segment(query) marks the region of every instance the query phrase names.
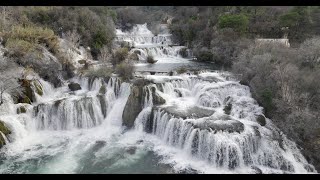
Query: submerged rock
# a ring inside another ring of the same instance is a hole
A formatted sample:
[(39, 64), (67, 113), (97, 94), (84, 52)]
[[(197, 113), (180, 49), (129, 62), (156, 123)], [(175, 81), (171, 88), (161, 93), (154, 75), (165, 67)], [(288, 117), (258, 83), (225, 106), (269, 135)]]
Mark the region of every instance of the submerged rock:
[(82, 90), (81, 89), (81, 88), (80, 84), (71, 82), (71, 83), (68, 84), (69, 89), (72, 91)]
[(126, 152), (131, 155), (135, 154), (137, 147), (133, 146), (126, 148)]

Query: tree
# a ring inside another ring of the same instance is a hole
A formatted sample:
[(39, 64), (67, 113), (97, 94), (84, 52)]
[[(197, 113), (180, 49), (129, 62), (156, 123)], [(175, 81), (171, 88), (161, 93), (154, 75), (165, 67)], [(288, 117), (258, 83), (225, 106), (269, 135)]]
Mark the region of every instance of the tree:
[(246, 16), (242, 14), (236, 15), (231, 14), (227, 14), (219, 17), (219, 23), (218, 21), (219, 28), (223, 29), (224, 28), (231, 28), (235, 30), (233, 31), (239, 32), (237, 33), (243, 34), (247, 29), (249, 21), (247, 16)]
[(3, 58), (4, 57), (0, 57), (0, 106), (4, 103), (3, 98), (4, 93), (7, 93), (13, 95), (18, 95), (22, 93), (22, 89), (19, 83), (18, 82), (18, 78), (20, 78), (22, 74), (21, 75), (21, 70), (15, 63)]

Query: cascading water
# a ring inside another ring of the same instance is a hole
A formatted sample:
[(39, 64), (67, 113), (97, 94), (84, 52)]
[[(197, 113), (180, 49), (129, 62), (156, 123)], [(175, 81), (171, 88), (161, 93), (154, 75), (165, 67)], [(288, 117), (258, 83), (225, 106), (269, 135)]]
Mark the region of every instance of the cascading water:
[[(172, 44), (171, 38), (171, 34), (169, 34), (166, 25), (162, 25), (162, 31), (158, 35), (154, 35), (147, 27), (147, 24), (139, 24), (135, 26), (130, 32), (123, 32), (117, 28), (116, 34), (117, 36), (116, 40), (119, 42), (126, 42), (133, 47), (130, 52), (132, 53), (136, 53), (141, 61), (144, 62), (148, 55), (153, 55), (154, 59), (158, 61), (158, 63), (164, 63), (168, 62), (173, 63), (185, 63), (189, 61), (181, 57), (180, 52), (185, 46), (176, 46)], [(191, 58), (191, 54), (189, 54), (189, 59)]]
[[(151, 108), (147, 100), (153, 97), (146, 97), (145, 103), (147, 104), (138, 116), (136, 120), (136, 127), (150, 132), (165, 145), (157, 151), (164, 156), (173, 152), (174, 155), (168, 157), (167, 162), (174, 162), (175, 166), (179, 167), (179, 156), (183, 156), (190, 161), (189, 166), (199, 171), (212, 173), (229, 171), (232, 172), (256, 173), (260, 172), (265, 173), (280, 173), (284, 172), (293, 173), (301, 173), (314, 172), (314, 168), (308, 164), (293, 142), (289, 141), (272, 123), (269, 119), (266, 119), (266, 124), (262, 125), (256, 120), (258, 116), (263, 114), (262, 108), (258, 106), (254, 99), (252, 99), (248, 87), (241, 85), (233, 80), (228, 80), (219, 73), (202, 73), (197, 76), (152, 76), (148, 75), (145, 77), (158, 85), (148, 85), (157, 88), (157, 93), (162, 95), (166, 102), (165, 104)], [(198, 164), (193, 162), (202, 162), (200, 167), (205, 166), (207, 170), (199, 169)], [(174, 148), (170, 153), (163, 149), (164, 148)], [(229, 112), (224, 109), (228, 106), (230, 107)]]
[[(69, 81), (80, 84), (81, 90), (71, 91), (64, 80), (62, 88), (55, 88), (49, 83), (37, 77), (44, 95), (35, 94), (35, 101), (31, 104), (15, 104), (8, 94), (4, 95), (5, 101), (4, 105), (0, 106), (0, 118), (12, 132), (9, 136), (5, 137), (6, 145), (0, 149), (0, 173), (311, 173), (315, 173), (314, 167), (307, 162), (293, 142), (289, 140), (273, 125), (271, 120), (264, 117), (263, 110), (251, 96), (249, 88), (240, 84), (232, 78), (230, 74), (223, 72), (210, 72), (204, 71), (196, 75), (188, 75), (184, 74), (175, 76), (161, 75), (143, 75), (139, 77), (150, 83), (141, 85), (141, 97), (129, 98), (137, 93), (133, 83), (122, 82), (119, 78), (113, 76), (109, 79), (76, 77)], [(139, 58), (143, 61), (151, 53), (157, 61), (156, 68), (145, 66), (141, 70), (151, 70), (167, 72), (181, 65), (197, 66), (186, 59), (181, 57), (179, 51), (186, 47), (180, 46), (173, 46), (167, 28), (163, 25), (163, 31), (156, 36), (151, 33), (144, 24), (135, 26), (131, 32), (123, 32), (117, 29), (117, 40), (131, 42), (134, 47), (130, 52), (139, 51)], [(135, 108), (126, 105), (134, 99), (141, 99), (141, 106), (132, 128), (125, 127), (123, 118), (126, 108)], [(23, 106), (27, 111), (21, 114), (16, 111)], [(258, 118), (262, 118), (265, 122), (260, 122)], [(205, 69), (198, 65), (198, 69)]]

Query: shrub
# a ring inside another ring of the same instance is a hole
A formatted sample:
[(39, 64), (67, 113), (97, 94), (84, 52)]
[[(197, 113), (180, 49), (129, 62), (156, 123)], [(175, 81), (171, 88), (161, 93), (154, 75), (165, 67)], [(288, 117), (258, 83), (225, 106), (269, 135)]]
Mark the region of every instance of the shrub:
[(10, 32), (6, 34), (5, 38), (6, 44), (5, 44), (7, 48), (12, 49), (18, 49), (22, 52), (18, 52), (14, 51), (19, 54), (19, 53), (23, 55), (26, 53), (37, 50), (35, 49), (39, 44), (43, 44), (52, 52), (57, 52), (58, 38), (51, 29), (39, 27), (31, 26), (24, 27), (20, 26), (13, 26), (13, 27)]
[(131, 60), (135, 61), (139, 61), (139, 58), (137, 54), (136, 53), (132, 53), (130, 54), (128, 59)]
[(135, 69), (133, 63), (123, 62), (119, 64), (116, 67), (116, 73), (125, 81), (129, 80), (129, 79), (133, 78), (133, 74)]
[(265, 89), (261, 94), (262, 100), (261, 98), (262, 102), (262, 103), (265, 108), (267, 114), (271, 112), (273, 108), (273, 101), (272, 103), (273, 94), (271, 90), (269, 89)]
[(213, 58), (213, 54), (209, 51), (200, 51), (197, 57), (198, 60), (201, 61), (211, 61), (211, 63), (214, 59)]
[(27, 54), (27, 53), (34, 52), (36, 50), (36, 46), (33, 44), (23, 40), (17, 39), (13, 39), (11, 38), (7, 40), (5, 46), (9, 51), (10, 56), (19, 57), (21, 57)]
[(153, 64), (157, 62), (158, 61), (154, 60), (154, 57), (152, 55), (148, 55), (146, 61), (149, 63)]
[(182, 74), (187, 72), (187, 69), (185, 67), (181, 67), (176, 70), (176, 71), (178, 74)]
[(115, 65), (119, 64), (127, 58), (128, 54), (128, 49), (126, 48), (119, 48), (114, 54), (113, 59), (112, 57), (112, 62), (110, 62), (114, 65), (112, 66), (117, 66)]
[(106, 66), (102, 66), (97, 69), (90, 69), (90, 70), (86, 72), (85, 76), (93, 78), (98, 78), (96, 77), (104, 78), (108, 78), (112, 75), (113, 71), (112, 68)]

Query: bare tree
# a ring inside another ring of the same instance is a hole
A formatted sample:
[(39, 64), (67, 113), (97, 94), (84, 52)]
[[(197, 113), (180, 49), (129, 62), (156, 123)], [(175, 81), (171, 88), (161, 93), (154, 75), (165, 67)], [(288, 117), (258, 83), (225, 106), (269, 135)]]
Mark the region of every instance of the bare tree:
[(100, 49), (100, 55), (98, 56), (98, 60), (105, 64), (106, 63), (107, 63), (111, 53), (108, 52), (110, 52), (107, 46), (106, 45), (104, 46)]
[(67, 40), (72, 43), (73, 46), (75, 47), (79, 47), (80, 41), (80, 36), (74, 28), (72, 31), (67, 31), (65, 35), (66, 40)]
[(304, 42), (301, 45), (299, 51), (300, 49), (300, 56), (303, 61), (304, 64), (305, 62), (305, 65), (309, 65), (314, 66), (317, 64), (320, 64), (320, 37), (313, 37), (315, 38), (308, 39)]
[(22, 89), (19, 83), (18, 82), (18, 78), (21, 77), (22, 73), (21, 69), (13, 62), (3, 58), (4, 57), (0, 57), (0, 105), (2, 105), (4, 103), (3, 98), (4, 93), (7, 93), (13, 95), (18, 95), (22, 93)]

